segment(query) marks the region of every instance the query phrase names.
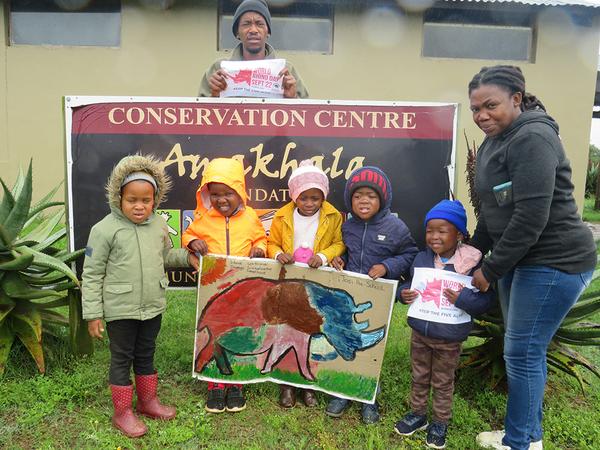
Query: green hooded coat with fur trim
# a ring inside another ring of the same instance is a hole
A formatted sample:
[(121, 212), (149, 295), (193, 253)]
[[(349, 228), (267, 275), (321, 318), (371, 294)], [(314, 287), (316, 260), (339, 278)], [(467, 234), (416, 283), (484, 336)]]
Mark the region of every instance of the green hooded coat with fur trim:
[(163, 218), (153, 214), (145, 221), (139, 224), (134, 223), (124, 216), (120, 208), (121, 198), (121, 185), (126, 176), (133, 172), (143, 171), (149, 174), (156, 180), (158, 188), (155, 192), (154, 208), (157, 208), (170, 188), (170, 181), (162, 169), (158, 160), (147, 156), (136, 155), (123, 158), (114, 168), (108, 181), (106, 189), (111, 212), (91, 229), (87, 246), (82, 278), (83, 318), (89, 320), (102, 318), (107, 321), (126, 319), (148, 320), (164, 312), (166, 305), (165, 290), (168, 284), (165, 267), (188, 267), (188, 252), (184, 249), (173, 249), (168, 235), (167, 224)]

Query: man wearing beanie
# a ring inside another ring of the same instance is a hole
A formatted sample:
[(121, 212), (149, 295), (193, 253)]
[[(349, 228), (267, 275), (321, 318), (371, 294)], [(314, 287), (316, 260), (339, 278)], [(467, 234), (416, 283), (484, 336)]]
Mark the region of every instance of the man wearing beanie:
[[(268, 44), (267, 40), (271, 33), (271, 15), (265, 0), (243, 0), (236, 10), (233, 19), (232, 33), (241, 42), (233, 51), (229, 60), (234, 61), (272, 59), (276, 58), (275, 52), (272, 46)], [(227, 74), (220, 66), (222, 59), (217, 59), (203, 76), (198, 97), (218, 97), (221, 91), (227, 87)], [(286, 67), (281, 73), (283, 80), (282, 84), (284, 89), (283, 96), (287, 98), (308, 98), (308, 92), (302, 81), (300, 76), (291, 63), (286, 60)]]

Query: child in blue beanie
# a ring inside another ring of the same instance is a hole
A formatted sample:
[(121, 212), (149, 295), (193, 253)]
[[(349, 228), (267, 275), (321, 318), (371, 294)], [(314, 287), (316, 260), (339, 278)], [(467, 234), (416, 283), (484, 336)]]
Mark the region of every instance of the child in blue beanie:
[[(412, 329), (410, 350), (411, 356), (412, 384), (410, 402), (411, 411), (395, 425), (395, 432), (403, 436), (409, 436), (420, 430), (427, 429), (426, 445), (430, 448), (440, 449), (445, 447), (447, 428), (451, 415), (455, 373), (461, 352), (462, 341), (466, 340), (472, 328), (472, 320), (465, 323), (454, 324), (430, 321), (408, 316), (408, 324)], [(481, 265), (482, 252), (462, 242), (468, 238), (466, 213), (462, 204), (457, 200), (442, 200), (429, 211), (425, 219), (426, 233), (425, 237), (427, 248), (416, 256), (411, 268), (411, 277), (416, 267), (442, 269), (469, 276)], [(493, 305), (495, 298), (491, 290), (484, 293), (464, 288), (459, 291), (444, 288), (444, 295), (450, 302), (470, 315), (479, 315), (490, 309)], [(410, 289), (410, 281), (399, 287), (403, 303), (410, 304), (418, 297), (417, 291)], [(430, 388), (433, 390), (432, 415), (433, 421), (428, 425), (427, 413)]]

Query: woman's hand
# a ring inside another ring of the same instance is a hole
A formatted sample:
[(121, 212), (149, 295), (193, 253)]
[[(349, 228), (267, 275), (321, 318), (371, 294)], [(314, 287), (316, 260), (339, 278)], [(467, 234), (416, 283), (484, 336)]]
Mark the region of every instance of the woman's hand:
[(485, 277), (482, 272), (481, 268), (478, 268), (473, 275), (472, 281), (472, 285), (480, 291), (485, 293), (489, 289), (490, 283)]
[(103, 337), (104, 327), (101, 319), (94, 319), (96, 320), (92, 320), (88, 321), (88, 332), (91, 337), (99, 339), (103, 339)]

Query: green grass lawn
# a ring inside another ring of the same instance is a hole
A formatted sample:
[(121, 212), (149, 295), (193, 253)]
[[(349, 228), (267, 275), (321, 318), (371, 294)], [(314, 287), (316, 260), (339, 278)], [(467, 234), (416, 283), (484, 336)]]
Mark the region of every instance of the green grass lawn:
[[(382, 419), (378, 425), (365, 426), (360, 422), (359, 405), (354, 405), (342, 419), (331, 419), (323, 413), (328, 398), (321, 394), (319, 407), (312, 409), (299, 405), (291, 410), (281, 410), (277, 404), (278, 386), (269, 383), (248, 386), (248, 409), (236, 414), (208, 415), (204, 411), (206, 384), (192, 379), (192, 356), (195, 310), (194, 293), (190, 291), (170, 291), (156, 357), (156, 364), (162, 379), (159, 389), (162, 400), (179, 408), (177, 418), (169, 422), (146, 421), (150, 429), (145, 437), (134, 440), (122, 436), (110, 424), (112, 410), (107, 379), (109, 356), (108, 341), (98, 342), (94, 356), (78, 360), (71, 359), (62, 344), (54, 345), (47, 356), (48, 370), (45, 376), (36, 375), (34, 366), (19, 347), (14, 347), (10, 365), (0, 383), (0, 448), (167, 448), (344, 449), (423, 449), (425, 436), (423, 432), (402, 439), (393, 432), (393, 424), (407, 411), (410, 384), (409, 331), (405, 319), (407, 306), (396, 304), (385, 357), (380, 398)], [(549, 449), (597, 449), (600, 435), (600, 381), (587, 376), (591, 383), (585, 396), (581, 395), (577, 383), (561, 375), (551, 375), (546, 395), (544, 448)], [(485, 379), (470, 371), (459, 371), (456, 387), (453, 420), (449, 429), (448, 449), (475, 449), (475, 435), (480, 431), (502, 427), (505, 399), (504, 392), (490, 390)], [(586, 355), (598, 363), (600, 356), (597, 348), (585, 349)]]
[(589, 222), (600, 223), (600, 210), (593, 210), (595, 199), (592, 195), (590, 198), (585, 198), (584, 203), (583, 220)]

